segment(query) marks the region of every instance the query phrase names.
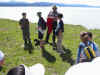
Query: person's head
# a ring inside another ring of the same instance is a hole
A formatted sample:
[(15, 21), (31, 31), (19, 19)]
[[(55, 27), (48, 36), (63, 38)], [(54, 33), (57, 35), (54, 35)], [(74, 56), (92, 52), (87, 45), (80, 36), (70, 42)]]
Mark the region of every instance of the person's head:
[(40, 17), (41, 17), (42, 12), (41, 14), (41, 12), (37, 12), (37, 16)]
[(52, 9), (53, 11), (57, 11), (57, 6), (55, 5), (53, 5)]
[(25, 75), (25, 69), (23, 65), (20, 65), (20, 66), (13, 68), (8, 71), (7, 75)]
[(26, 14), (27, 15), (24, 11), (22, 14), (23, 18), (26, 18)]
[(87, 32), (81, 32), (80, 34), (80, 38), (82, 42), (87, 42), (88, 40), (88, 36)]
[(92, 32), (87, 32), (88, 34), (88, 40), (91, 41), (92, 41), (93, 36)]
[(62, 19), (63, 18), (63, 14), (59, 13), (57, 17), (59, 18), (57, 19)]

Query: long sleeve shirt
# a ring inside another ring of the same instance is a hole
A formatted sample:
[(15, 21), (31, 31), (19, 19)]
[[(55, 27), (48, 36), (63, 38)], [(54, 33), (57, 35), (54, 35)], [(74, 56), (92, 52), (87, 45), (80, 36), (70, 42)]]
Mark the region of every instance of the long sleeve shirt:
[(29, 23), (28, 19), (26, 19), (22, 18), (19, 22), (20, 25), (22, 29), (26, 29), (29, 28)]
[(64, 24), (62, 20), (58, 20), (58, 22), (57, 27), (55, 31), (58, 32), (59, 32), (60, 29), (63, 33), (64, 31)]

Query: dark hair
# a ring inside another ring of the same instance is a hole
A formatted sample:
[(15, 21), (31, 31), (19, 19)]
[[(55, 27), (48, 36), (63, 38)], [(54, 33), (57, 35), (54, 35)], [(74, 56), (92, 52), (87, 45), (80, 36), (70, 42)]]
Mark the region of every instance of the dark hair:
[(37, 12), (37, 15), (41, 15), (43, 13), (41, 12)]
[(63, 14), (59, 13), (58, 16), (58, 18), (63, 18)]
[(25, 16), (27, 14), (24, 12), (23, 11), (22, 16)]
[(20, 65), (20, 66), (13, 68), (8, 71), (7, 75), (25, 75), (25, 70), (24, 66)]
[(79, 34), (81, 35), (79, 36), (83, 37), (88, 34), (86, 33), (88, 32), (83, 32)]
[(93, 36), (92, 32), (87, 32), (89, 37), (92, 38)]

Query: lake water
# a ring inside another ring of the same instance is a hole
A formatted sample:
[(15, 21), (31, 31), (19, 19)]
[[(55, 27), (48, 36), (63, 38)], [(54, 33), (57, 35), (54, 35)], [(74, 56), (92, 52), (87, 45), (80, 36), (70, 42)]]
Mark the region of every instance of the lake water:
[[(87, 28), (90, 29), (100, 29), (100, 8), (88, 8), (72, 7), (58, 7), (58, 11), (64, 14), (64, 18), (63, 19), (65, 24), (71, 24), (78, 25), (82, 25)], [(0, 7), (0, 18), (7, 18), (9, 19), (16, 20), (18, 21), (21, 17), (21, 13), (23, 12), (27, 12), (27, 17), (30, 21), (34, 23), (35, 22), (37, 22), (38, 18), (36, 14), (39, 10), (40, 11), (43, 13), (42, 15), (45, 19), (46, 20), (48, 14), (51, 9), (51, 7)]]

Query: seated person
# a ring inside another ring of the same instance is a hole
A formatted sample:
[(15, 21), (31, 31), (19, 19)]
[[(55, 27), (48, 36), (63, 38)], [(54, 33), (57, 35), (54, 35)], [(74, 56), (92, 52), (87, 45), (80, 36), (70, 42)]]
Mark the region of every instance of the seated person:
[(80, 44), (78, 50), (77, 58), (76, 63), (85, 62), (89, 62), (93, 60), (94, 58), (98, 56), (96, 52), (97, 50), (98, 52), (98, 49), (96, 45), (97, 44), (95, 44), (89, 40), (90, 38), (88, 32), (83, 32), (80, 34), (80, 38), (82, 42)]
[(45, 75), (45, 69), (43, 65), (41, 64), (36, 64), (36, 65), (29, 67), (28, 67), (24, 65), (20, 65), (17, 67), (10, 69), (8, 73), (6, 74), (9, 75)]
[(91, 39), (93, 39), (93, 35), (92, 32), (87, 32), (88, 36), (88, 40), (90, 41), (91, 45), (95, 51), (96, 53), (97, 58), (99, 55), (100, 57), (100, 51), (99, 53), (98, 45)]

